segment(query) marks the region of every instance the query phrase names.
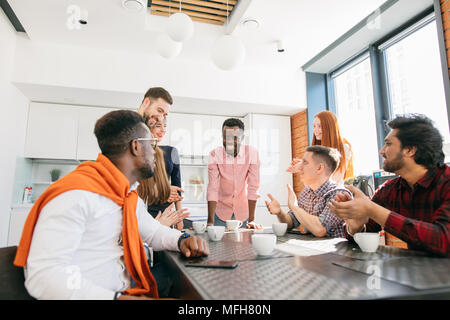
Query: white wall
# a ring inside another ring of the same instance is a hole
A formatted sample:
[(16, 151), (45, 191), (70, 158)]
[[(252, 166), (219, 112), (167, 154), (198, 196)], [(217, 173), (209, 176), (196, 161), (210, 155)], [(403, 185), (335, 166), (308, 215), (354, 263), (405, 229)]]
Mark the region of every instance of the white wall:
[(0, 247), (6, 246), (7, 242), (8, 231), (16, 165), (23, 157), (23, 153), (28, 105), (29, 101), (11, 82), (13, 73), (14, 57), (17, 36), (15, 31), (2, 10), (0, 10), (0, 115), (0, 148), (1, 152), (0, 161)]

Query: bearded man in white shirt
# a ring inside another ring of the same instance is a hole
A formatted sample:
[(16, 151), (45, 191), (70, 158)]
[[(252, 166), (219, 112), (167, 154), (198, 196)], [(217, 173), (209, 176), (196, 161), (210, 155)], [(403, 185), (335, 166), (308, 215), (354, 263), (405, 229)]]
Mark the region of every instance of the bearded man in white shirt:
[(179, 231), (160, 224), (146, 211), (146, 207), (135, 191), (139, 181), (152, 176), (154, 167), (154, 149), (156, 143), (142, 117), (137, 112), (121, 110), (108, 113), (97, 121), (94, 131), (102, 152), (95, 162), (86, 162), (77, 167), (74, 171), (51, 185), (37, 200), (26, 221), (14, 264), (25, 268), (25, 286), (32, 297), (39, 299), (115, 299), (158, 298), (156, 283), (148, 268), (143, 243), (147, 243), (155, 250), (165, 250), (180, 251), (188, 258), (210, 254), (206, 241), (199, 237), (188, 237)]

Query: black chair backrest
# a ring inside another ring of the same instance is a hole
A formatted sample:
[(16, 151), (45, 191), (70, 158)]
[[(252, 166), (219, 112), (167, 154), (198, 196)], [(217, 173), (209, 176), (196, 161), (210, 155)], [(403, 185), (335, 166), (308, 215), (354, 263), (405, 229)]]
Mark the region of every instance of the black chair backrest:
[(17, 246), (10, 247), (0, 248), (0, 300), (31, 300), (33, 299), (28, 293), (24, 285), (24, 273), (23, 268), (17, 267), (13, 265), (13, 261), (17, 250)]
[(374, 191), (370, 183), (370, 176), (360, 175), (355, 178), (352, 185), (360, 189), (364, 194), (370, 198), (373, 196), (374, 192)]

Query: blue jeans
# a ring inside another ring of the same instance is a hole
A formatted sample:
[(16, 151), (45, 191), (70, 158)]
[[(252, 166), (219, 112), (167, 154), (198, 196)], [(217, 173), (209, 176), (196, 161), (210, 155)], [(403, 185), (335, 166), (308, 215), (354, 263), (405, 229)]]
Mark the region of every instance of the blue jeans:
[[(220, 219), (215, 212), (214, 219), (214, 225), (217, 226), (225, 226), (226, 228), (226, 222)], [(248, 223), (248, 219), (244, 220), (241, 227), (246, 227), (247, 223)], [(235, 220), (235, 218), (234, 213), (230, 219), (231, 220)]]

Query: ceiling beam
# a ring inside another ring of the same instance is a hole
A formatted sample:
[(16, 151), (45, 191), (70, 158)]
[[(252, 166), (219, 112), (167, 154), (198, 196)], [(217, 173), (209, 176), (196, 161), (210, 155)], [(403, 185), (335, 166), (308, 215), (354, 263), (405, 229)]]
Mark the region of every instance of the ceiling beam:
[(17, 32), (26, 32), (24, 28), (18, 18), (9, 4), (7, 0), (0, 0), (0, 6), (3, 10), (5, 14), (8, 18), (13, 26)]
[[(208, 19), (204, 18), (196, 17), (191, 17), (192, 20), (195, 21), (207, 23), (221, 25), (225, 24), (221, 21)], [(158, 11), (152, 9), (151, 12), (151, 14), (168, 17), (170, 15), (168, 12), (164, 12)]]
[(227, 4), (232, 4), (234, 5), (238, 2), (235, 0), (213, 0), (213, 1), (222, 3), (226, 4), (229, 3)]
[[(208, 8), (203, 6), (194, 5), (190, 5), (183, 3), (186, 1), (182, 1), (184, 2), (181, 2), (181, 8), (184, 9), (201, 12), (206, 13), (214, 14), (218, 15), (225, 16), (227, 15), (227, 11)], [(168, 7), (175, 8), (175, 10), (171, 10), (171, 12), (177, 12), (177, 9), (179, 9), (180, 5), (176, 6), (174, 6), (172, 2), (164, 0), (152, 0), (152, 4), (155, 5), (159, 5)]]
[(233, 10), (231, 15), (228, 20), (228, 24), (226, 25), (226, 29), (225, 34), (229, 35), (233, 33), (236, 27), (239, 23), (250, 5), (252, 1), (253, 0), (239, 0)]
[[(228, 19), (226, 17), (197, 12), (182, 9), (181, 12), (187, 14), (191, 17), (196, 17), (220, 21), (224, 22)], [(173, 13), (180, 12), (178, 9), (174, 9), (163, 6), (152, 5), (151, 10), (154, 11), (159, 11), (166, 12), (171, 14)]]
[(182, 0), (183, 3), (193, 4), (195, 5), (213, 8), (227, 10), (227, 7), (230, 12), (233, 9), (234, 5), (235, 4), (228, 3), (228, 8), (225, 2), (225, 4), (221, 4), (213, 2), (208, 1), (194, 0)]

